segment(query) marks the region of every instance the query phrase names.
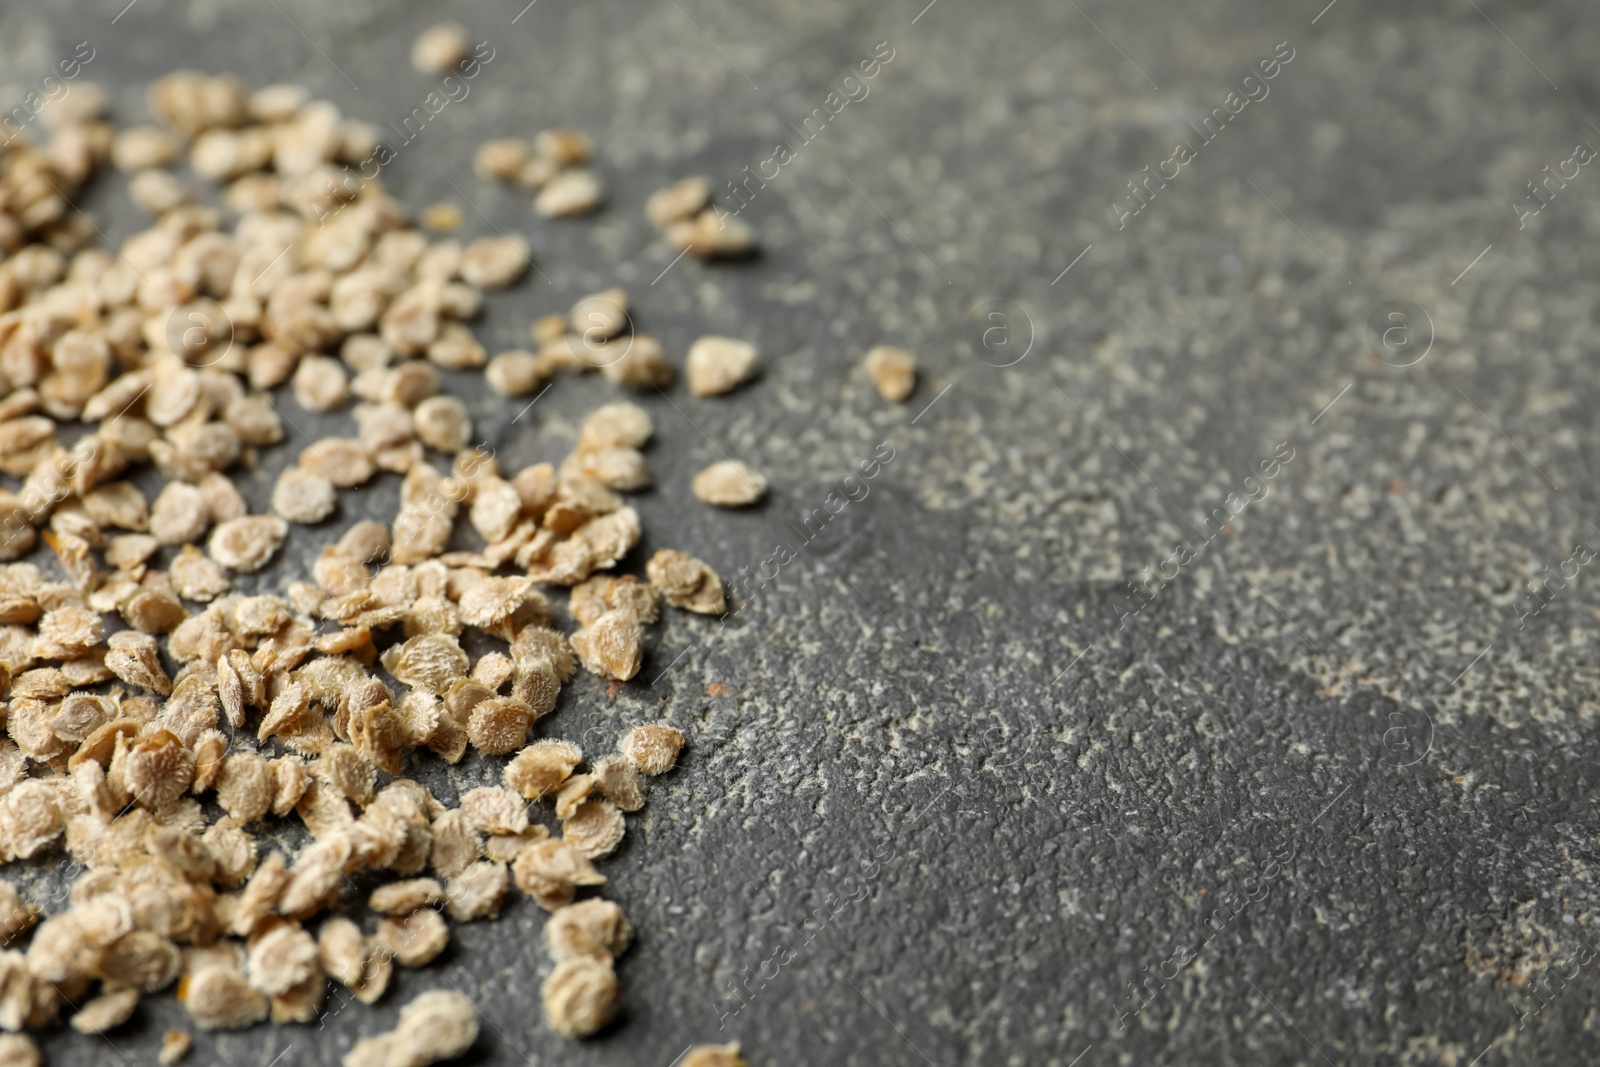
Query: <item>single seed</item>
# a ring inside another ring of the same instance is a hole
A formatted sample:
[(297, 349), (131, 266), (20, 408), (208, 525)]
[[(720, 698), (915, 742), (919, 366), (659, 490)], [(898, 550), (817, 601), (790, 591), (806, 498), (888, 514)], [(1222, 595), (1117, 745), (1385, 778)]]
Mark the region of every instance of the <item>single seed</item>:
[(693, 176), (656, 191), (647, 199), (645, 210), (648, 218), (657, 228), (664, 228), (678, 222), (691, 219), (709, 202), (712, 190), (710, 182), (706, 177)]
[(336, 489), (332, 482), (321, 476), (298, 467), (288, 467), (281, 473), (274, 489), (272, 500), (273, 510), (283, 518), (296, 523), (315, 524), (328, 517), (336, 507)]
[(766, 494), (767, 479), (753, 468), (739, 461), (724, 460), (714, 463), (697, 474), (692, 482), (692, 491), (701, 501), (721, 507), (743, 507), (754, 503)]
[(708, 336), (699, 339), (691, 345), (685, 362), (685, 376), (691, 391), (698, 396), (720, 395), (729, 392), (752, 378), (757, 370), (757, 356), (755, 347), (751, 344), (724, 337)]
[(901, 402), (908, 398), (914, 388), (916, 376), (915, 360), (911, 353), (901, 348), (879, 345), (870, 350), (865, 358), (864, 365), (868, 375), (883, 398), (893, 402)]
[(458, 24), (446, 22), (430, 27), (416, 38), (411, 51), (411, 64), (419, 72), (433, 74), (445, 74), (465, 59), (469, 48), (469, 42), (466, 30)]
[(587, 956), (577, 956), (559, 962), (543, 984), (542, 997), (546, 1018), (552, 1028), (564, 1036), (573, 1039), (589, 1036), (602, 1028), (613, 1019), (620, 1005), (620, 987), (609, 961), (596, 960)]
[(425, 228), (435, 232), (448, 233), (458, 230), (463, 223), (463, 214), (459, 206), (448, 202), (440, 202), (425, 207), (420, 214), (420, 221)]
[(543, 185), (534, 202), (535, 210), (544, 217), (565, 217), (586, 214), (600, 208), (604, 198), (603, 191), (599, 181), (591, 172), (583, 169), (572, 169), (558, 174)]

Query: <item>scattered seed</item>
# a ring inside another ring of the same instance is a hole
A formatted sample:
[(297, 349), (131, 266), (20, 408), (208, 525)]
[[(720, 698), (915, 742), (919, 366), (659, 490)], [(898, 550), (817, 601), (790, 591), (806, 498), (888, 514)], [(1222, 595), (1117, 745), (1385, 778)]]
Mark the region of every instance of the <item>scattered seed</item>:
[(705, 177), (693, 176), (656, 191), (647, 199), (645, 210), (648, 218), (657, 228), (665, 228), (675, 223), (691, 219), (709, 202), (712, 191), (710, 181)]
[(565, 217), (586, 214), (597, 210), (603, 202), (604, 197), (600, 181), (590, 172), (583, 169), (574, 169), (560, 172), (544, 184), (534, 201), (535, 210), (541, 215), (547, 217)]
[(553, 959), (557, 961), (580, 956), (608, 962), (625, 951), (631, 942), (633, 934), (632, 928), (619, 906), (613, 902), (596, 899), (570, 905), (553, 913), (545, 926), (546, 944)]
[(479, 177), (509, 182), (517, 180), (533, 149), (527, 142), (516, 138), (505, 138), (488, 141), (480, 145), (474, 156), (473, 167)]
[(642, 773), (653, 776), (665, 773), (673, 768), (684, 744), (684, 737), (680, 731), (664, 724), (650, 724), (636, 727), (624, 734), (620, 744), (621, 751)]
[(249, 572), (260, 569), (277, 550), (287, 533), (287, 525), (282, 518), (271, 516), (249, 516), (220, 524), (211, 534), (207, 549), (213, 560), (229, 569)]
[(4, 1063), (12, 1067), (40, 1067), (41, 1061), (39, 1051), (32, 1041), (25, 1035), (16, 1033), (0, 1033), (0, 1063)]
[(749, 343), (723, 337), (706, 336), (691, 344), (685, 363), (685, 376), (691, 391), (699, 397), (726, 394), (754, 377), (757, 369), (757, 356), (755, 347)]
[(864, 365), (868, 375), (883, 398), (893, 402), (901, 402), (908, 398), (914, 388), (916, 376), (915, 359), (908, 351), (896, 347), (879, 345), (870, 350), (865, 358)]
[(507, 287), (520, 278), (530, 265), (528, 240), (520, 235), (480, 238), (470, 243), (463, 252), (460, 270), (462, 278), (468, 283), (482, 288), (495, 289)]
[(411, 51), (411, 64), (419, 72), (433, 74), (445, 74), (464, 59), (470, 46), (466, 30), (458, 24), (446, 22), (430, 27), (416, 38)]
[(167, 1067), (182, 1060), (188, 1054), (193, 1040), (187, 1031), (176, 1029), (169, 1029), (164, 1032), (161, 1048), (158, 1053), (158, 1062)]
[(723, 1045), (702, 1045), (691, 1048), (680, 1062), (680, 1067), (749, 1067), (740, 1054), (740, 1047), (738, 1041)]
[(574, 651), (587, 669), (604, 678), (626, 681), (637, 675), (642, 663), (642, 632), (639, 621), (631, 612), (624, 609), (614, 609), (604, 613), (589, 626), (572, 635), (570, 640)]
[(726, 606), (721, 580), (711, 568), (701, 561), (676, 550), (662, 549), (657, 551), (647, 566), (647, 573), (651, 583), (658, 589), (667, 603), (683, 609), (705, 614), (721, 614)]
[(754, 503), (766, 495), (767, 479), (753, 468), (739, 461), (719, 461), (702, 470), (692, 481), (692, 490), (697, 498), (707, 503), (723, 507), (743, 507)]
[(614, 971), (608, 961), (595, 960), (587, 956), (577, 956), (559, 962), (543, 984), (542, 997), (546, 1018), (552, 1028), (565, 1037), (575, 1039), (588, 1036), (598, 1031), (613, 1019), (620, 1005), (620, 988)]
[(438, 912), (430, 908), (420, 908), (403, 917), (390, 916), (381, 921), (378, 927), (377, 940), (390, 951), (395, 961), (408, 968), (421, 967), (434, 959), (449, 945), (449, 927)]
[(576, 852), (592, 860), (604, 857), (612, 853), (621, 842), (625, 832), (625, 823), (621, 811), (607, 799), (591, 799), (583, 802), (563, 823), (563, 837)]
[(296, 523), (315, 524), (331, 515), (337, 502), (335, 485), (326, 478), (298, 467), (288, 467), (281, 473), (274, 489), (272, 500), (273, 510), (283, 518)]
[(441, 233), (450, 233), (459, 229), (463, 221), (463, 214), (459, 206), (448, 202), (440, 202), (424, 207), (419, 217), (424, 228)]
[(672, 223), (666, 229), (666, 236), (675, 246), (686, 250), (701, 259), (741, 259), (754, 255), (759, 245), (754, 230), (740, 218), (708, 207), (689, 220)]

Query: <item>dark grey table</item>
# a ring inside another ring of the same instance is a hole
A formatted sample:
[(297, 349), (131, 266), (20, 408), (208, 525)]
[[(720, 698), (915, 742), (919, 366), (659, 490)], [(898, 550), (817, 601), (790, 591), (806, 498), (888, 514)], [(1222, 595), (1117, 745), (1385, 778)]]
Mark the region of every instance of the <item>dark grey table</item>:
[[(589, 676), (570, 687), (545, 732), (583, 738), (660, 716), (686, 729), (691, 746), (604, 870), (640, 936), (620, 965), (627, 1009), (612, 1031), (574, 1046), (539, 1021), (542, 913), (520, 897), (499, 921), (467, 925), (435, 966), (401, 975), (383, 1004), (332, 1012), (323, 1025), (198, 1037), (195, 1064), (331, 1064), (421, 989), (454, 986), (475, 999), (485, 1020), (474, 1062), (668, 1065), (692, 1042), (739, 1038), (753, 1064), (1576, 1064), (1600, 1058), (1596, 997), (1596, 593), (1586, 556), (1600, 541), (1593, 476), (1600, 174), (1574, 146), (1600, 146), (1600, 19), (1582, 3), (1208, 0), (1183, 5), (895, 0), (887, 4), (592, 0), (454, 4), (77, 0), (10, 4), (0, 16), (4, 90), (14, 98), (81, 39), (123, 122), (141, 119), (147, 82), (178, 65), (305, 83), (355, 117), (398, 124), (432, 87), (405, 63), (412, 36), (448, 11), (497, 51), (472, 88), (403, 149), (384, 179), (408, 204), (462, 203), (467, 233), (526, 232), (544, 275), (491, 298), (480, 332), (493, 351), (522, 344), (531, 318), (616, 283), (675, 359), (703, 332), (751, 338), (763, 350), (763, 379), (730, 399), (651, 398), (659, 489), (638, 499), (648, 539), (703, 555), (729, 576), (779, 557), (726, 625), (676, 614), (655, 634), (642, 675), (612, 698)], [(613, 207), (590, 222), (538, 220), (524, 196), (473, 179), (467, 164), (478, 142), (558, 124), (592, 132)], [(690, 172), (743, 182), (765, 255), (740, 267), (678, 262), (641, 216), (647, 192)], [(564, 454), (581, 414), (615, 394), (605, 382), (562, 380), (528, 417), (463, 375), (451, 380), (511, 467)], [(46, 1042), (54, 1064), (146, 1063), (183, 1010), (169, 996), (149, 1000), (114, 1044), (65, 1034)], [(691, 473), (724, 454), (754, 462), (774, 483), (766, 507), (729, 515), (686, 499)], [(393, 479), (345, 502), (329, 530), (299, 529), (263, 589), (303, 574), (315, 547), (358, 514), (392, 515)], [(924, 377), (904, 407), (879, 400), (857, 363), (878, 342), (914, 349)], [(118, 180), (103, 183), (86, 204), (113, 240), (140, 224)], [(442, 795), (494, 778), (496, 766), (471, 762), (429, 778)], [(893, 55), (865, 86), (843, 80), (876, 53)], [(245, 486), (261, 508), (283, 453)], [(311, 437), (348, 428), (343, 414), (299, 423)], [(891, 450), (873, 479), (844, 480), (859, 463)]]

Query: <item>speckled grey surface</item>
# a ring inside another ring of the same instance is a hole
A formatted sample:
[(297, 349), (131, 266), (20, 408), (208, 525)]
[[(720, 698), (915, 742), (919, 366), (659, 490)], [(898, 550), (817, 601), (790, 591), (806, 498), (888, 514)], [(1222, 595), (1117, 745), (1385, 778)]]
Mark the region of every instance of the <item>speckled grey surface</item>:
[[(1518, 229), (1525, 183), (1600, 140), (1600, 24), (1592, 5), (1425, 2), (1110, 4), (672, 0), (476, 4), (27, 1), (0, 12), (4, 91), (14, 96), (74, 41), (89, 39), (121, 120), (143, 118), (143, 86), (177, 64), (307, 84), (357, 118), (398, 122), (432, 87), (404, 63), (411, 37), (447, 9), (496, 49), (468, 98), (445, 109), (384, 174), (408, 204), (470, 199), (464, 233), (527, 232), (544, 275), (491, 299), (480, 332), (493, 350), (521, 344), (530, 319), (614, 283), (675, 357), (705, 331), (753, 339), (765, 355), (761, 381), (721, 401), (650, 397), (660, 489), (639, 499), (647, 542), (699, 553), (727, 574), (793, 553), (728, 625), (672, 615), (638, 679), (610, 698), (592, 677), (571, 686), (541, 731), (583, 738), (659, 715), (686, 729), (691, 746), (605, 869), (640, 938), (620, 966), (627, 1008), (605, 1036), (575, 1047), (539, 1021), (541, 913), (521, 899), (497, 922), (466, 925), (440, 963), (402, 975), (381, 1005), (331, 1010), (323, 1025), (199, 1037), (192, 1063), (330, 1065), (419, 990), (453, 985), (476, 1000), (485, 1021), (474, 1063), (669, 1065), (691, 1042), (740, 1039), (752, 1064), (1573, 1064), (1600, 1060), (1595, 863), (1596, 596), (1588, 567), (1519, 625), (1525, 580), (1600, 539), (1593, 477), (1600, 173), (1585, 165)], [(480, 140), (561, 123), (592, 131), (613, 207), (593, 221), (549, 223), (465, 169)], [(738, 268), (677, 263), (639, 210), (648, 191), (689, 172), (743, 179), (782, 139), (795, 155), (748, 205), (766, 254)], [(563, 380), (525, 417), (464, 379), (456, 384), (509, 467), (562, 454), (582, 413), (614, 394), (604, 382)], [(54, 1064), (146, 1063), (182, 1008), (163, 995), (111, 1039), (51, 1037)], [(766, 507), (734, 515), (683, 502), (691, 473), (724, 453), (755, 463), (774, 484)], [(925, 375), (904, 407), (883, 404), (854, 367), (880, 341), (915, 349)], [(882, 41), (894, 58), (806, 144), (793, 129)], [(1420, 363), (1425, 324), (1380, 360), (1367, 323), (1390, 300), (1421, 306), (1434, 336)], [(113, 240), (139, 223), (118, 181), (87, 203)], [(1195, 152), (1135, 216), (1126, 183), (1160, 169), (1181, 141)], [(273, 582), (297, 576), (329, 531), (297, 529)], [(1226, 102), (1260, 60), (1289, 53), (1261, 100)], [(345, 503), (333, 526), (394, 508), (393, 480)], [(1247, 491), (1257, 498), (1208, 542), (1204, 517)], [(445, 796), (495, 773), (469, 761), (433, 783)], [(894, 455), (868, 483), (842, 480), (883, 445)], [(802, 519), (849, 494), (856, 496), (810, 540)], [(1211, 143), (1195, 130), (1213, 108), (1239, 107)], [(297, 412), (283, 408), (312, 438), (345, 423)], [(259, 507), (284, 454), (245, 487)], [(1293, 451), (1270, 481), (1245, 482), (1262, 462)]]

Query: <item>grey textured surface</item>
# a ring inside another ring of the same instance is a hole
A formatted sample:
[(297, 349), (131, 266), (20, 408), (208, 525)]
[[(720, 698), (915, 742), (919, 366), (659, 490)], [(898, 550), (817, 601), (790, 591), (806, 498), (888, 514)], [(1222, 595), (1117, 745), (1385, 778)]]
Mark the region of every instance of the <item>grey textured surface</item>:
[[(497, 922), (463, 926), (442, 962), (401, 976), (383, 1004), (331, 1013), (323, 1025), (200, 1037), (192, 1063), (330, 1064), (419, 990), (453, 985), (474, 998), (487, 1022), (473, 1062), (668, 1065), (693, 1041), (741, 1039), (752, 1064), (1573, 1064), (1600, 1059), (1594, 966), (1552, 982), (1541, 1014), (1531, 984), (1600, 938), (1595, 882), (1596, 598), (1587, 568), (1519, 630), (1524, 581), (1600, 537), (1593, 479), (1600, 174), (1585, 166), (1523, 230), (1509, 205), (1580, 141), (1600, 146), (1600, 21), (1585, 3), (1364, 2), (1041, 3), (725, 1), (456, 4), (144, 1), (27, 2), (0, 12), (8, 95), (83, 38), (124, 122), (143, 117), (142, 88), (176, 64), (307, 84), (357, 118), (398, 121), (431, 87), (403, 61), (413, 35), (448, 9), (497, 51), (468, 98), (444, 111), (384, 174), (409, 205), (470, 197), (465, 233), (526, 231), (545, 276), (491, 299), (480, 332), (493, 351), (522, 343), (530, 319), (614, 283), (675, 357), (705, 331), (750, 338), (764, 351), (764, 378), (722, 401), (650, 397), (660, 489), (639, 499), (648, 542), (694, 551), (731, 575), (788, 545), (796, 554), (727, 626), (672, 615), (637, 681), (612, 696), (584, 677), (540, 729), (572, 738), (664, 716), (691, 736), (680, 770), (659, 783), (606, 874), (640, 936), (621, 964), (626, 1012), (604, 1037), (574, 1047), (538, 1020), (541, 913), (521, 899)], [(739, 268), (677, 263), (641, 217), (643, 196), (679, 175), (743, 176), (883, 40), (895, 58), (749, 205), (766, 254)], [(562, 124), (593, 132), (613, 207), (592, 222), (542, 222), (522, 197), (475, 181), (465, 165), (480, 140)], [(605, 382), (563, 380), (524, 418), (464, 379), (457, 385), (510, 467), (563, 454), (582, 413), (613, 395)], [(1283, 40), (1295, 58), (1122, 230), (1112, 206), (1147, 163), (1152, 169)], [(1166, 558), (1283, 441), (1294, 453), (1267, 490), (1136, 615), (1125, 582)], [(146, 1063), (182, 1008), (160, 996), (110, 1043), (68, 1034), (47, 1042), (52, 1063)], [(684, 500), (689, 476), (723, 452), (763, 468), (775, 489), (761, 510), (727, 515)], [(1426, 359), (1401, 369), (1369, 350), (1367, 319), (1393, 299), (1421, 305), (1436, 334)], [(855, 366), (880, 341), (915, 349), (925, 376), (904, 408), (881, 403)], [(796, 528), (883, 441), (895, 458), (811, 541)], [(114, 239), (139, 223), (115, 180), (86, 204)], [(393, 480), (343, 504), (337, 522), (393, 512)], [(329, 531), (298, 529), (273, 582), (294, 578)], [(1181, 944), (1195, 954), (1135, 1015), (1129, 981), (1173, 968)], [(972, 312), (1002, 299), (1026, 310), (975, 346)], [(494, 774), (471, 761), (433, 782), (445, 794)], [(346, 419), (300, 417), (282, 406), (312, 438)], [(262, 506), (280, 454), (246, 490)]]

